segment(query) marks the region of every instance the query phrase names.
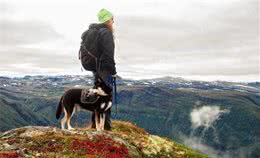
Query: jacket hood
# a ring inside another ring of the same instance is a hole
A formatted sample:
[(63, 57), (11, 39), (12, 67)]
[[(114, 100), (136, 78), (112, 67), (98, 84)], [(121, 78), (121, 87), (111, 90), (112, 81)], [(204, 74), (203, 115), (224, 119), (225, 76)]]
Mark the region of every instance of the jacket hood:
[(89, 29), (94, 28), (100, 29), (101, 28), (107, 28), (107, 26), (103, 23), (94, 23), (89, 25)]

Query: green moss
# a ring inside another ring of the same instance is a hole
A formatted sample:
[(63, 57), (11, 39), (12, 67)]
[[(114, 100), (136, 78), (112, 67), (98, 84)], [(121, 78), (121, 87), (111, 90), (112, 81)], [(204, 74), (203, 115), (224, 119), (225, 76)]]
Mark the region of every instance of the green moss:
[(114, 129), (113, 127), (112, 131), (117, 132), (124, 132), (126, 134), (144, 134), (144, 135), (148, 133), (142, 128), (137, 127), (137, 126), (130, 122), (120, 121), (113, 121), (113, 125)]

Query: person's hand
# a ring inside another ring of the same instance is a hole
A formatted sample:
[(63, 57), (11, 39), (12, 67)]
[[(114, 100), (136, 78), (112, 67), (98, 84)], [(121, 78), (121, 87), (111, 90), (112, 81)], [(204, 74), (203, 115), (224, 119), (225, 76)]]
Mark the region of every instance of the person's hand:
[(117, 77), (117, 74), (113, 74), (112, 77), (115, 78)]

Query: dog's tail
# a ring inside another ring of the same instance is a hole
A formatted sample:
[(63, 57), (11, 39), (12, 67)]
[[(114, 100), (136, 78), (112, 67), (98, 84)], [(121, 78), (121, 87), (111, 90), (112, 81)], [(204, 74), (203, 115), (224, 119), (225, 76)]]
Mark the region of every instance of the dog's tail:
[(59, 104), (56, 111), (56, 119), (58, 120), (63, 110), (63, 103), (62, 105), (63, 99), (63, 95), (60, 100)]

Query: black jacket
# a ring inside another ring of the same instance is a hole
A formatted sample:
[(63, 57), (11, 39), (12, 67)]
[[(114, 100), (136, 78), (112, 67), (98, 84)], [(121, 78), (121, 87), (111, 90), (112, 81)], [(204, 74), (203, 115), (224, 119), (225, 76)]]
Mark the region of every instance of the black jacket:
[(98, 42), (97, 46), (98, 48), (99, 54), (101, 55), (100, 60), (100, 69), (101, 73), (103, 71), (109, 72), (112, 75), (116, 74), (116, 70), (114, 56), (114, 50), (115, 46), (114, 41), (113, 34), (111, 30), (107, 28), (108, 27), (104, 24), (92, 24), (88, 27), (94, 27), (99, 29)]

